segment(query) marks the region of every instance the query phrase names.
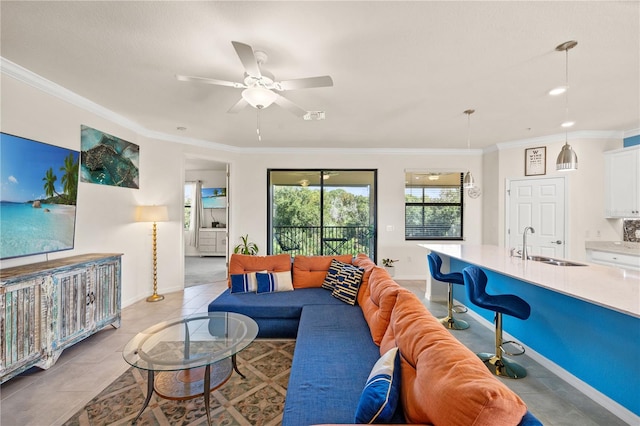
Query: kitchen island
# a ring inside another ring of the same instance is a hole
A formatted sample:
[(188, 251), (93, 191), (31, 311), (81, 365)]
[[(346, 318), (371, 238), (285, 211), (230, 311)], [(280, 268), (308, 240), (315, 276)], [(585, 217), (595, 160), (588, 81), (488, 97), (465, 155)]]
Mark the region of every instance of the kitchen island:
[[(491, 294), (516, 294), (528, 302), (532, 309), (531, 317), (524, 321), (504, 315), (503, 319), (505, 332), (522, 342), (532, 356), (585, 393), (631, 424), (640, 424), (640, 313), (640, 272), (582, 262), (585, 266), (560, 266), (512, 257), (507, 249), (498, 246), (454, 244), (419, 244), (424, 248), (438, 253), (449, 266), (451, 271), (460, 271), (471, 264), (482, 268), (488, 276), (487, 292)], [(454, 298), (487, 321), (493, 321), (493, 312), (475, 306), (468, 299), (463, 286), (454, 286)]]

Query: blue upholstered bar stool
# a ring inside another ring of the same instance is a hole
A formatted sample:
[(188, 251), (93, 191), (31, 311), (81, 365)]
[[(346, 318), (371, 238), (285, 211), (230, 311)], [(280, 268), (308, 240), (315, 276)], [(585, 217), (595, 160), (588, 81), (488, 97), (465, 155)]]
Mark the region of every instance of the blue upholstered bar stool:
[[(490, 295), (485, 292), (488, 279), (484, 271), (474, 265), (465, 268), (462, 272), (469, 299), (473, 303), (478, 306), (495, 312), (495, 353), (481, 353), (477, 354), (489, 367), (496, 375), (517, 379), (526, 376), (526, 369), (508, 358), (502, 356), (502, 352), (512, 356), (521, 355), (525, 352), (524, 346), (512, 341), (502, 342), (502, 313), (524, 320), (530, 316), (530, 305), (518, 296), (509, 294), (495, 295)], [(507, 343), (518, 346), (522, 352), (514, 353), (509, 353), (502, 346)]]
[(438, 254), (432, 252), (428, 254), (429, 267), (432, 277), (436, 280), (448, 283), (448, 313), (446, 317), (439, 319), (444, 326), (450, 329), (461, 330), (469, 328), (469, 324), (465, 321), (454, 318), (453, 315), (454, 310), (458, 313), (463, 313), (467, 311), (467, 308), (460, 305), (453, 306), (453, 284), (464, 285), (464, 280), (462, 275), (460, 272), (456, 272), (445, 274), (441, 272), (442, 261)]

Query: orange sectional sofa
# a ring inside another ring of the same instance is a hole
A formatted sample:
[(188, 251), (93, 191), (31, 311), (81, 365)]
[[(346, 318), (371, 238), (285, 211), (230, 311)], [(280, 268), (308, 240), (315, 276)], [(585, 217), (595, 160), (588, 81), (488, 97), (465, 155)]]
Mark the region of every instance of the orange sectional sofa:
[[(293, 279), (293, 291), (270, 294), (235, 294), (243, 310), (255, 302), (257, 315), (262, 317), (264, 304), (274, 303), (276, 312), (281, 301), (270, 297), (289, 298), (302, 305), (298, 320), (296, 345), (285, 405), (283, 426), (301, 426), (315, 424), (338, 424), (353, 423), (360, 396), (372, 367), (380, 357), (396, 346), (399, 350), (401, 375), (399, 398), (400, 403), (392, 422), (454, 426), (540, 425), (521, 399), (489, 371), (480, 359), (456, 339), (426, 308), (417, 296), (394, 281), (383, 268), (378, 267), (365, 255), (361, 254), (354, 258), (343, 256), (341, 262), (350, 263), (364, 270), (355, 306), (332, 302), (331, 291), (320, 288), (331, 262), (331, 257), (297, 257), (288, 263)], [(286, 255), (244, 258), (233, 255), (230, 264), (230, 274), (286, 269)], [(219, 306), (231, 307), (228, 301)], [(310, 295), (305, 303), (304, 294)]]

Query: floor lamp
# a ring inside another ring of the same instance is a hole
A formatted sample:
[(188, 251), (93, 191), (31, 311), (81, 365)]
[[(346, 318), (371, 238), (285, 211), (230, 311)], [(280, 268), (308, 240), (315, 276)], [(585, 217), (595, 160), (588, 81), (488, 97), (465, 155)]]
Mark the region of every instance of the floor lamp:
[(152, 242), (153, 250), (153, 294), (147, 298), (147, 302), (155, 302), (163, 300), (165, 296), (157, 294), (157, 222), (168, 221), (168, 211), (167, 206), (161, 205), (162, 206), (153, 205), (151, 206), (138, 206), (137, 209), (136, 222), (153, 222), (153, 244)]

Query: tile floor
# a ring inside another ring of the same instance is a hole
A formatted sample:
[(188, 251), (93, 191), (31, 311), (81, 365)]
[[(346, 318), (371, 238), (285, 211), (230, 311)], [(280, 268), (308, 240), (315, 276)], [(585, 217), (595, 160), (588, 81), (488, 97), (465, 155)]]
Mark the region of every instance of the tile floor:
[[(206, 311), (208, 303), (227, 286), (225, 281), (212, 284), (190, 287), (180, 292), (165, 294), (165, 300), (154, 304), (141, 301), (122, 310), (122, 325), (118, 330), (110, 327), (64, 351), (55, 365), (45, 372), (35, 369), (4, 383), (0, 389), (0, 425), (5, 426), (60, 425), (129, 367), (122, 358), (122, 348), (136, 333), (158, 322), (174, 317)], [(546, 425), (625, 425), (620, 419), (550, 372), (523, 354), (518, 361), (528, 369), (528, 376), (520, 380), (501, 379), (524, 399), (533, 413)], [(493, 332), (467, 315), (460, 315), (472, 325), (467, 331), (453, 331), (456, 337), (475, 351), (491, 351), (493, 346)], [(424, 297), (424, 281), (397, 281), (420, 297)], [(423, 301), (437, 318), (446, 314), (446, 304)]]

